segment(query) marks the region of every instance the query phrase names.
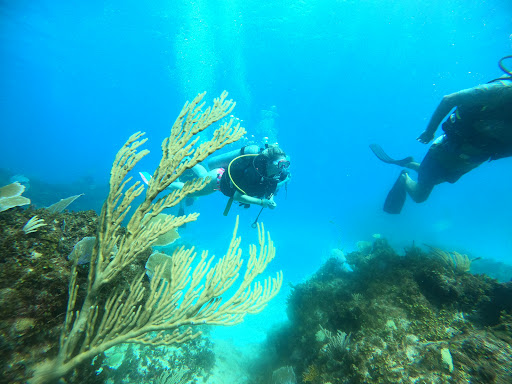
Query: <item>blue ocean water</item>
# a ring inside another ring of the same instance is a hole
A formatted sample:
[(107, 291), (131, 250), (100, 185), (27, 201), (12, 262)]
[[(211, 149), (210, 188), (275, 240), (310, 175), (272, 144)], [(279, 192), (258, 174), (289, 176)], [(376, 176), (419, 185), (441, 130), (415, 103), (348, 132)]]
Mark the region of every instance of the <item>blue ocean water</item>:
[[(246, 142), (262, 143), (265, 136), (275, 138), (291, 159), (293, 180), (276, 198), (276, 211), (264, 210), (260, 217), (276, 243), (277, 255), (268, 272), (283, 270), (286, 282), (297, 283), (315, 271), (335, 246), (347, 252), (356, 248), (357, 241), (371, 241), (374, 234), (381, 234), (396, 248), (425, 243), (479, 257), (512, 263), (511, 158), (484, 164), (455, 183), (438, 185), (426, 203), (416, 205), (409, 199), (400, 216), (383, 213), (381, 204), (401, 169), (378, 162), (367, 146), (378, 142), (393, 156), (422, 158), (429, 147), (416, 141), (442, 96), (501, 76), (497, 61), (512, 51), (512, 4), (509, 0), (467, 1), (458, 0), (350, 1), (178, 1), (1, 1), (1, 44), (0, 80), (1, 114), (0, 166), (10, 174), (60, 185), (79, 182), (92, 190), (104, 189), (114, 156), (131, 133), (146, 131), (151, 152), (137, 170), (153, 170), (160, 157), (160, 145), (185, 101), (206, 90), (208, 104), (225, 89), (237, 103), (234, 113), (248, 130)], [(240, 233), (246, 245), (257, 241), (255, 230), (250, 227), (259, 211), (258, 206), (247, 210), (235, 207), (227, 218), (222, 215), (227, 198), (219, 194), (201, 198), (192, 208), (202, 213), (199, 220), (182, 231), (183, 239), (220, 256), (227, 247), (237, 213), (241, 215)], [(102, 201), (85, 192), (82, 208), (100, 209)], [(283, 291), (279, 303), (286, 301)]]

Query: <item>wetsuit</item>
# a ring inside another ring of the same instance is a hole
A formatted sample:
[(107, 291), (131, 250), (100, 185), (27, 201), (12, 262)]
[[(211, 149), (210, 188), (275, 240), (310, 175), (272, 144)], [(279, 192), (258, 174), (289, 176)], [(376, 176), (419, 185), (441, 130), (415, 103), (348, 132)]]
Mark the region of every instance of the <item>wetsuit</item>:
[(499, 79), (493, 82), (458, 92), (449, 96), (458, 101), (457, 108), (442, 125), (445, 134), (436, 140), (423, 160), (418, 171), (418, 179), (419, 183), (436, 184), (447, 182), (454, 183), (463, 175), (486, 161), (512, 156), (512, 81)]
[(266, 174), (266, 170), (261, 167), (255, 167), (255, 159), (258, 155), (245, 155), (237, 158), (232, 161), (228, 171), (224, 172), (220, 181), (220, 188), (223, 194), (232, 198), (236, 190), (243, 194), (253, 197), (262, 198), (270, 198), (271, 194), (275, 194), (279, 180), (273, 178), (263, 177), (262, 175)]

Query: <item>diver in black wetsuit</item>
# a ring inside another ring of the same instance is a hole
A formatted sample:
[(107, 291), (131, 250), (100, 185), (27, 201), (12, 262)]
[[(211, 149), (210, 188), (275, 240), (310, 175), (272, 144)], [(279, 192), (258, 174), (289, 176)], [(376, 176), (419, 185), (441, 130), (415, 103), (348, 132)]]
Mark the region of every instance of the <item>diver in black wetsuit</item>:
[(441, 121), (455, 108), (453, 112), (441, 126), (445, 133), (434, 141), (422, 162), (417, 164), (411, 157), (400, 160), (395, 160), (386, 155), (380, 146), (373, 143), (370, 147), (379, 159), (387, 163), (395, 164), (418, 172), (418, 180), (414, 181), (404, 169), (388, 195), (383, 209), (389, 213), (400, 213), (408, 193), (416, 203), (425, 202), (435, 185), (445, 182), (454, 183), (463, 175), (486, 161), (512, 156), (512, 73), (502, 66), (503, 60), (512, 56), (507, 56), (500, 60), (500, 67), (508, 74), (486, 84), (480, 85), (445, 96), (435, 111), (426, 129), (416, 140), (426, 144), (432, 140)]
[[(186, 181), (190, 181), (196, 178), (209, 178), (209, 181), (204, 188), (188, 195), (189, 199), (210, 194), (216, 191), (220, 191), (230, 198), (225, 214), (229, 211), (230, 204), (235, 200), (246, 206), (255, 204), (265, 208), (275, 209), (277, 205), (274, 200), (274, 196), (278, 188), (290, 181), (291, 175), (288, 170), (290, 163), (284, 151), (276, 146), (267, 146), (263, 148), (252, 145), (211, 158), (208, 163), (213, 168), (209, 171), (200, 164), (193, 166), (184, 179), (175, 182), (170, 185), (168, 189), (182, 189)], [(140, 172), (143, 181), (147, 184), (152, 177), (148, 172)]]
[(284, 151), (276, 146), (270, 146), (257, 153), (244, 153), (230, 161), (227, 168), (219, 168), (223, 170), (219, 184), (219, 188), (223, 194), (243, 204), (255, 204), (273, 209), (277, 206), (273, 198), (278, 187), (286, 182), (290, 177), (288, 170), (290, 163), (287, 159)]

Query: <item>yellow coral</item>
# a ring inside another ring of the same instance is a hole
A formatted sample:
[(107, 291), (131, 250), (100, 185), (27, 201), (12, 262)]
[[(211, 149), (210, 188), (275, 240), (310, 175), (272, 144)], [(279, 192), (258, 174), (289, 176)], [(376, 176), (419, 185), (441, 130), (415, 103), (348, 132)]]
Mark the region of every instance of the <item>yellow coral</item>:
[[(71, 275), (68, 306), (57, 357), (37, 366), (30, 384), (39, 384), (55, 382), (82, 362), (116, 345), (127, 342), (154, 345), (168, 345), (180, 343), (199, 337), (200, 332), (194, 332), (191, 326), (202, 324), (233, 325), (242, 322), (247, 313), (259, 313), (278, 292), (282, 284), (281, 272), (274, 278), (267, 278), (262, 284), (254, 281), (264, 270), (275, 255), (275, 249), (269, 235), (265, 233), (263, 226), (258, 226), (259, 247), (251, 245), (244, 275), (240, 271), (243, 263), (240, 238), (236, 235), (238, 220), (226, 255), (216, 262), (204, 250), (196, 263), (194, 249), (181, 248), (175, 251), (170, 262), (156, 267), (148, 288), (144, 284), (145, 272), (135, 278), (127, 292), (110, 288), (110, 295), (105, 303), (100, 300), (99, 291), (115, 279), (123, 269), (129, 266), (163, 235), (184, 224), (197, 219), (198, 213), (177, 217), (170, 215), (162, 220), (152, 221), (165, 209), (175, 206), (190, 194), (203, 188), (207, 182), (200, 180), (185, 184), (183, 189), (158, 197), (178, 177), (217, 150), (241, 138), (245, 131), (239, 124), (233, 127), (233, 118), (216, 130), (212, 139), (197, 146), (199, 133), (231, 112), (235, 102), (226, 99), (226, 92), (214, 101), (214, 105), (203, 111), (202, 93), (190, 103), (186, 103), (173, 126), (170, 136), (162, 142), (163, 155), (140, 204), (134, 208), (132, 216), (128, 216), (134, 201), (145, 191), (138, 181), (126, 190), (131, 178), (126, 176), (149, 151), (138, 149), (146, 140), (140, 132), (131, 136), (116, 156), (111, 173), (109, 194), (102, 209), (96, 242), (91, 257), (85, 298), (81, 309), (75, 308), (78, 290), (75, 262)], [(228, 297), (224, 294), (238, 281), (240, 286)], [(120, 225), (127, 219), (126, 231)], [(166, 272), (171, 278), (165, 279)]]
[(319, 372), (317, 367), (315, 366), (317, 365), (310, 365), (307, 369), (303, 374), (303, 381), (306, 382), (312, 382), (316, 380), (319, 376)]
[(459, 253), (455, 251), (451, 252), (448, 252), (432, 246), (427, 245), (431, 250), (432, 255), (442, 261), (445, 265), (454, 270), (458, 272), (469, 272), (472, 260), (467, 255)]

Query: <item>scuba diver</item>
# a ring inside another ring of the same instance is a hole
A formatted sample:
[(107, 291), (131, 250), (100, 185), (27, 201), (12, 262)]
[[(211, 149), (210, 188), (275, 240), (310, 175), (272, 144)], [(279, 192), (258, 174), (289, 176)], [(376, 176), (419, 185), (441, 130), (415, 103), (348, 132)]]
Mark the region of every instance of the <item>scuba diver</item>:
[(238, 151), (234, 151), (212, 158), (209, 162), (209, 166), (218, 166), (217, 171), (218, 177), (218, 190), (230, 198), (223, 215), (228, 213), (233, 200), (240, 202), (246, 208), (254, 204), (266, 208), (275, 209), (277, 205), (274, 200), (274, 196), (279, 188), (290, 180), (291, 176), (288, 170), (290, 163), (284, 151), (277, 146), (266, 146), (260, 149), (255, 145), (244, 147)]
[(444, 96), (431, 118), (426, 129), (417, 139), (421, 143), (427, 144), (432, 140), (439, 125), (448, 114), (453, 111), (441, 126), (445, 133), (434, 141), (421, 163), (414, 162), (412, 157), (396, 160), (388, 156), (378, 144), (371, 144), (370, 148), (381, 161), (414, 170), (418, 173), (418, 180), (414, 181), (406, 170), (402, 171), (389, 193), (384, 204), (384, 211), (394, 214), (400, 213), (408, 193), (417, 204), (426, 201), (435, 185), (445, 182), (454, 183), (463, 175), (480, 165), (484, 162), (512, 156), (512, 72), (503, 66), (503, 60), (512, 58), (512, 56), (505, 56), (499, 62), (499, 67), (506, 73), (501, 77), (481, 85)]
[[(288, 170), (290, 163), (284, 151), (277, 146), (266, 145), (265, 148), (260, 148), (256, 145), (252, 145), (213, 157), (208, 161), (209, 172), (202, 164), (195, 165), (185, 177), (188, 180), (182, 179), (171, 184), (168, 189), (182, 189), (185, 182), (194, 178), (209, 178), (207, 185), (201, 190), (189, 195), (192, 198), (211, 194), (216, 191), (220, 191), (230, 198), (223, 215), (227, 215), (233, 201), (237, 201), (247, 208), (251, 205), (259, 205), (263, 208), (275, 209), (277, 205), (274, 200), (274, 196), (279, 188), (288, 182), (291, 176)], [(140, 172), (143, 181), (147, 184), (151, 177), (148, 173)]]

